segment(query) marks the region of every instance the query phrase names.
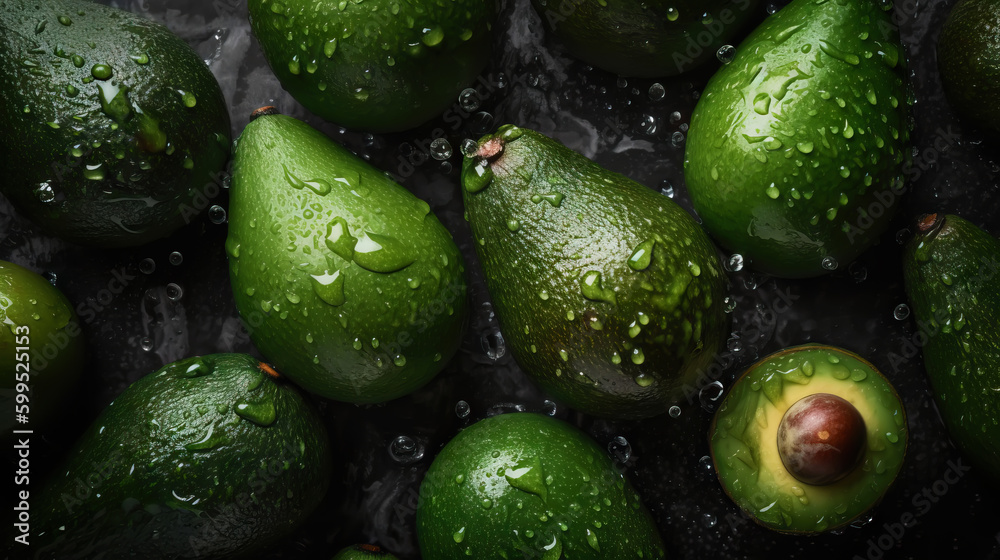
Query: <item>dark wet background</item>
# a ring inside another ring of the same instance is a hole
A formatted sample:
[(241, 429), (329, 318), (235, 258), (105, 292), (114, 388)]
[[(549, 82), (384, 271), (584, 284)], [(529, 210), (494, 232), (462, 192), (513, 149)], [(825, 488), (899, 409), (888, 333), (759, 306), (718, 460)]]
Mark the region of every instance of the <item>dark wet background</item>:
[[(994, 503), (998, 496), (974, 470), (957, 477), (948, 469), (960, 458), (948, 440), (931, 399), (919, 357), (912, 358), (906, 342), (916, 331), (911, 318), (904, 317), (899, 245), (915, 215), (933, 210), (957, 213), (1000, 234), (999, 158), (996, 143), (971, 123), (957, 121), (942, 94), (933, 45), (952, 2), (897, 2), (897, 17), (909, 54), (916, 98), (913, 182), (896, 220), (877, 247), (822, 280), (780, 281), (744, 270), (733, 273), (733, 336), (720, 360), (719, 379), (681, 404), (680, 413), (637, 422), (607, 422), (558, 407), (554, 415), (579, 425), (628, 464), (631, 478), (654, 514), (673, 558), (1000, 558), (1000, 509)], [(664, 80), (620, 79), (571, 59), (543, 34), (540, 20), (524, 0), (511, 1), (502, 16), (493, 64), (473, 87), (477, 90), (439, 119), (410, 133), (380, 136), (346, 132), (311, 117), (279, 87), (250, 34), (243, 0), (116, 0), (107, 2), (165, 23), (201, 52), (218, 78), (231, 108), (234, 136), (241, 131), (253, 109), (269, 103), (311, 123), (391, 174), (428, 203), (453, 233), (469, 263), (473, 311), (461, 351), (445, 371), (421, 392), (391, 403), (368, 408), (322, 403), (340, 465), (330, 496), (308, 523), (265, 558), (327, 559), (339, 548), (357, 541), (374, 541), (405, 559), (417, 558), (413, 519), (419, 481), (439, 448), (461, 427), (490, 414), (515, 410), (552, 412), (552, 406), (515, 365), (496, 326), (462, 214), (458, 175), (461, 142), (510, 122), (549, 134), (607, 167), (663, 192), (690, 210), (681, 169), (687, 124), (698, 95), (717, 63), (696, 73)], [(909, 414), (910, 449), (900, 477), (870, 522), (830, 535), (808, 538), (781, 536), (750, 523), (723, 494), (707, 459), (706, 431), (719, 396), (745, 365), (781, 347), (810, 340), (846, 347), (868, 358), (895, 383)], [(86, 385), (62, 429), (32, 450), (36, 468), (51, 467), (62, 449), (129, 383), (169, 362), (195, 354), (253, 350), (235, 312), (229, 290), (224, 243), (227, 228), (217, 207), (169, 239), (133, 250), (101, 251), (84, 249), (44, 236), (0, 199), (0, 257), (49, 274), (79, 309), (91, 353)], [(454, 154), (442, 161), (431, 156), (431, 141), (440, 135), (448, 140)], [(115, 295), (106, 289), (115, 277), (128, 279), (124, 291)], [(772, 4), (754, 9), (757, 22), (778, 7)], [(227, 194), (222, 192), (209, 203), (226, 208)], [(917, 520), (913, 527), (898, 525), (904, 514)]]

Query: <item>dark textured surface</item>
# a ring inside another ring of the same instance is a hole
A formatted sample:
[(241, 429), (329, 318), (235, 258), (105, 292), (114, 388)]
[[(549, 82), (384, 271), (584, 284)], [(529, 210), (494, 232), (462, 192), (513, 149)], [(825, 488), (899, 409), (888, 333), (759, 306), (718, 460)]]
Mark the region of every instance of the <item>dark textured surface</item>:
[[(769, 352), (790, 344), (817, 341), (845, 347), (871, 360), (895, 385), (907, 409), (911, 436), (909, 454), (898, 481), (867, 525), (834, 535), (806, 538), (776, 535), (741, 516), (706, 466), (708, 427), (720, 388), (714, 385), (692, 395), (679, 414), (629, 424), (599, 421), (559, 407), (556, 414), (586, 429), (602, 446), (623, 435), (630, 443), (630, 478), (653, 513), (673, 558), (999, 558), (997, 495), (975, 471), (954, 473), (959, 460), (933, 405), (921, 360), (910, 340), (917, 330), (911, 318), (895, 320), (893, 310), (904, 301), (900, 244), (914, 217), (929, 210), (957, 213), (1000, 234), (1000, 162), (995, 141), (973, 123), (957, 120), (941, 90), (933, 46), (951, 3), (900, 1), (896, 18), (909, 53), (915, 95), (914, 165), (906, 171), (909, 193), (880, 245), (825, 278), (802, 281), (774, 280), (746, 270), (733, 274), (733, 339), (703, 380), (728, 387), (741, 369)], [(308, 121), (403, 180), (404, 185), (426, 201), (454, 234), (468, 262), (473, 313), (460, 353), (442, 375), (420, 392), (386, 405), (367, 408), (330, 404), (324, 407), (332, 439), (344, 468), (325, 504), (303, 529), (264, 558), (326, 558), (347, 544), (372, 539), (405, 559), (416, 559), (413, 517), (421, 478), (434, 454), (463, 425), (496, 411), (544, 409), (544, 397), (517, 368), (501, 344), (472, 247), (459, 196), (457, 152), (445, 164), (431, 158), (427, 150), (434, 136), (447, 136), (456, 152), (463, 138), (476, 138), (496, 125), (511, 122), (553, 136), (585, 155), (654, 189), (669, 189), (680, 204), (690, 210), (681, 170), (685, 134), (692, 109), (713, 68), (661, 82), (666, 95), (649, 97), (652, 80), (622, 80), (569, 59), (543, 32), (541, 22), (526, 1), (509, 5), (503, 15), (494, 62), (475, 86), (484, 99), (478, 111), (466, 111), (457, 103), (439, 120), (406, 135), (372, 136), (345, 133), (312, 117)], [(80, 393), (76, 409), (67, 410), (64, 431), (48, 435), (32, 452), (40, 472), (126, 384), (170, 361), (195, 354), (251, 349), (233, 309), (223, 245), (227, 229), (203, 216), (171, 238), (133, 251), (90, 251), (45, 237), (0, 201), (0, 257), (58, 276), (57, 284), (78, 307), (90, 351), (87, 389)], [(241, 0), (189, 1), (136, 0), (118, 4), (169, 24), (209, 60), (231, 107), (235, 133), (241, 130), (257, 106), (278, 103), (284, 113), (303, 118), (308, 114), (281, 90), (250, 36)], [(390, 442), (402, 434), (418, 443), (409, 455), (390, 454)], [(463, 420), (454, 413), (459, 399), (470, 403), (471, 415)], [(146, 257), (157, 263), (151, 275), (138, 270)], [(167, 296), (170, 282), (184, 289), (181, 298)], [(169, 264), (172, 251), (183, 253), (182, 264)], [(905, 529), (897, 526), (904, 516), (918, 523)], [(224, 191), (211, 202), (226, 205)]]

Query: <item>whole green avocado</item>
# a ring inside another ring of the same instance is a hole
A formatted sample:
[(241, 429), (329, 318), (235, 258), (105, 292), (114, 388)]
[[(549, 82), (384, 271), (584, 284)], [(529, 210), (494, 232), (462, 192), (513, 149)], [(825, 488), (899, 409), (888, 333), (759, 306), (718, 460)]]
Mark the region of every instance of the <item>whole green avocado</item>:
[(919, 329), (913, 340), (922, 344), (924, 363), (938, 409), (956, 447), (971, 460), (974, 466), (996, 486), (1000, 486), (1000, 329), (1000, 240), (963, 218), (954, 215), (932, 214), (923, 217), (918, 223), (916, 235), (907, 245), (903, 260), (905, 289)]
[(521, 558), (591, 560), (635, 558), (658, 560), (666, 558), (665, 548), (653, 519), (620, 467), (586, 434), (563, 421), (533, 413), (508, 413), (481, 420), (456, 435), (438, 454), (422, 481), (416, 515), (417, 533), (423, 560), (460, 560), (468, 558)]
[(491, 53), (491, 31), (496, 18), (497, 6), (493, 0), (251, 0), (248, 4), (252, 29), (271, 68), (285, 89), (307, 109), (323, 118), (349, 128), (377, 132), (393, 132), (413, 128), (436, 116), (455, 103), (458, 95), (485, 67)]
[(428, 382), (443, 368), (459, 346), (467, 309), (463, 259), (448, 230), (439, 222), (428, 204), (361, 159), (301, 121), (264, 110), (246, 128), (236, 143), (231, 191), (229, 233), (226, 243), (234, 298), (255, 346), (288, 377), (307, 390), (330, 399), (358, 403), (382, 402), (406, 395)]
[(323, 422), (311, 404), (271, 367), (243, 354), (217, 354), (180, 360), (140, 379), (127, 388), (97, 417), (60, 466), (32, 500), (31, 549), (35, 560), (66, 560), (90, 558), (213, 559), (257, 558), (262, 549), (291, 532), (320, 504), (330, 483), (332, 455)]
[[(40, 275), (16, 264), (0, 261), (0, 325), (0, 372), (3, 376), (0, 382), (0, 388), (10, 392), (11, 398), (4, 397), (0, 422), (4, 437), (9, 437), (12, 429), (20, 429), (15, 423), (16, 414), (24, 414), (31, 429), (49, 425), (58, 418), (68, 399), (75, 394), (84, 369), (85, 349), (81, 327), (71, 304), (61, 292)], [(27, 402), (17, 402), (14, 395), (22, 393), (28, 397)], [(26, 391), (17, 390), (22, 383), (30, 389)]]
[(604, 168), (539, 132), (508, 125), (481, 139), (475, 153), (467, 155), (462, 173), (463, 195), (475, 245), (505, 341), (520, 366), (551, 395), (582, 412), (613, 418), (642, 418), (661, 414), (693, 393), (702, 370), (709, 365), (729, 330), (724, 310), (725, 280), (715, 247), (694, 219), (668, 197)]
[(707, 229), (727, 250), (743, 255), (756, 269), (778, 276), (794, 278), (820, 276), (852, 261), (876, 241), (886, 228), (905, 189), (902, 173), (909, 153), (908, 90), (905, 56), (887, 3), (874, 0), (794, 0), (759, 26), (737, 49), (734, 59), (711, 78), (692, 115), (684, 165), (685, 178), (695, 209)]
[(230, 121), (220, 87), (203, 61), (189, 46), (163, 26), (133, 14), (84, 0), (1, 0), (0, 5), (0, 55), (8, 62), (0, 66), (0, 121), (5, 132), (0, 137), (0, 161), (6, 173), (0, 189), (18, 211), (53, 234), (81, 244), (108, 247), (135, 246), (166, 236), (192, 219), (205, 207), (205, 192), (217, 190), (230, 142)]
[(941, 30), (937, 45), (937, 59), (942, 82), (949, 101), (959, 113), (974, 121), (1000, 132), (1000, 36), (995, 32), (1000, 25), (1000, 0), (962, 0), (955, 4)]
[(532, 4), (546, 26), (574, 56), (605, 70), (624, 76), (650, 77), (671, 76), (694, 69), (715, 58), (720, 48), (735, 38), (758, 8), (759, 0), (653, 0), (532, 0)]
[(384, 551), (378, 546), (366, 544), (360, 544), (347, 547), (343, 549), (334, 556), (331, 560), (362, 560), (371, 559), (398, 560), (397, 556)]

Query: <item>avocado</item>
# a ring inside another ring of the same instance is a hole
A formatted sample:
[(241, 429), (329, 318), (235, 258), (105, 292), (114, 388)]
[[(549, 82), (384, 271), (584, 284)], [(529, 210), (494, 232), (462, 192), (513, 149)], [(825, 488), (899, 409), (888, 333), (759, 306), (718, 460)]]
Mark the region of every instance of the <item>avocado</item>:
[(720, 48), (734, 39), (758, 8), (759, 0), (678, 0), (670, 2), (649, 2), (638, 0), (532, 0), (532, 4), (547, 28), (572, 55), (602, 69), (624, 76), (650, 77), (673, 76), (693, 69), (715, 58)]
[(219, 85), (203, 61), (188, 45), (163, 26), (133, 14), (88, 1), (72, 0), (4, 0), (0, 5), (0, 55), (10, 63), (0, 65), (0, 81), (8, 85), (0, 91), (0, 120), (6, 133), (0, 136), (0, 161), (6, 173), (0, 189), (18, 211), (50, 233), (80, 244), (104, 247), (135, 246), (164, 237), (193, 219), (204, 206), (204, 191), (217, 189), (230, 144), (230, 120)]
[(953, 108), (972, 122), (978, 123), (996, 131), (1000, 131), (1000, 39), (996, 32), (1000, 22), (1000, 2), (993, 0), (960, 0), (953, 7), (941, 30), (937, 45), (937, 56), (938, 66), (945, 92)]
[(820, 276), (849, 263), (879, 239), (889, 222), (905, 188), (902, 171), (908, 157), (909, 125), (907, 69), (896, 26), (886, 10), (892, 5), (868, 0), (794, 0), (759, 26), (737, 49), (734, 59), (711, 77), (692, 115), (684, 162), (685, 178), (695, 209), (707, 229), (726, 249), (740, 254), (757, 269), (773, 275), (792, 278)]
[(715, 248), (696, 222), (669, 198), (623, 176), (607, 170), (540, 133), (508, 125), (483, 138), (465, 160), (462, 177), (465, 206), (485, 278), (504, 337), (519, 365), (547, 392), (582, 412), (613, 418), (642, 418), (662, 414), (695, 385), (699, 371), (710, 363), (729, 329), (723, 308), (724, 278)]
[(405, 1), (391, 0), (250, 0), (248, 4), (252, 29), (271, 68), (284, 88), (303, 106), (320, 117), (346, 127), (373, 132), (392, 132), (413, 128), (438, 115), (454, 103), (458, 95), (485, 67), (491, 52), (491, 30), (496, 20), (497, 6), (494, 0)]
[(642, 558), (649, 560), (665, 558), (664, 547), (652, 517), (623, 473), (590, 437), (565, 422), (534, 413), (509, 413), (483, 419), (457, 434), (438, 454), (422, 482), (416, 516), (418, 539), (423, 560), (455, 560), (469, 558), (539, 558), (545, 560), (571, 559)]
[[(16, 264), (0, 260), (0, 331), (0, 371), (3, 375), (0, 385), (3, 416), (0, 425), (5, 438), (9, 438), (13, 429), (33, 429), (49, 425), (62, 414), (68, 400), (77, 390), (84, 369), (85, 347), (79, 320), (71, 304), (63, 294), (43, 277)], [(15, 424), (16, 415), (26, 415), (27, 422)], [(16, 394), (24, 394), (27, 400), (17, 398)]]
[(449, 232), (438, 222), (429, 205), (356, 156), (301, 121), (266, 110), (248, 124), (235, 149), (226, 247), (235, 302), (257, 348), (293, 381), (308, 390), (329, 399), (358, 403), (382, 402), (408, 394), (435, 377), (459, 347), (467, 309), (463, 259)]
[(711, 451), (718, 478), (727, 495), (760, 525), (784, 533), (818, 533), (844, 527), (876, 505), (891, 485), (902, 466), (909, 437), (904, 407), (891, 384), (874, 366), (854, 353), (827, 345), (809, 344), (780, 350), (751, 365), (732, 386), (713, 419), (709, 434)]
[(384, 560), (399, 560), (396, 556), (384, 551), (378, 546), (367, 544), (358, 544), (343, 549), (334, 556), (331, 560), (360, 560), (380, 558)]
[(994, 485), (1000, 485), (1000, 393), (997, 389), (1000, 385), (1000, 241), (968, 221), (953, 215), (931, 214), (920, 219), (915, 237), (906, 246), (903, 263), (905, 289), (919, 329), (914, 340), (921, 342), (925, 367), (940, 414), (955, 445)]
[(177, 361), (134, 382), (97, 417), (32, 503), (31, 546), (35, 559), (127, 558), (165, 558), (176, 559), (257, 557), (261, 549), (290, 532), (316, 508), (328, 488), (332, 458), (326, 431), (318, 414), (291, 384), (284, 381), (271, 367), (242, 354), (216, 354)]

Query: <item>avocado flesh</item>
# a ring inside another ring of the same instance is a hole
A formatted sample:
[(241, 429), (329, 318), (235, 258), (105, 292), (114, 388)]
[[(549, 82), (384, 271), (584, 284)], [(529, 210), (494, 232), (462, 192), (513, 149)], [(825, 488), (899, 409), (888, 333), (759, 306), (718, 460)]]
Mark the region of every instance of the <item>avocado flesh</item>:
[(739, 4), (729, 0), (653, 2), (630, 0), (532, 0), (532, 4), (549, 31), (555, 34), (571, 54), (595, 66), (622, 76), (649, 77), (671, 76), (694, 69), (716, 58), (717, 51), (741, 31), (746, 21), (758, 8), (759, 0), (746, 0)]
[(250, 122), (239, 139), (235, 151), (226, 246), (235, 305), (248, 326), (252, 342), (279, 370), (305, 389), (329, 399), (358, 403), (384, 402), (408, 394), (433, 379), (458, 349), (467, 309), (463, 259), (448, 230), (437, 220), (429, 205), (344, 148), (299, 120), (269, 113)]
[(26, 1), (6, 0), (0, 12), (0, 54), (12, 63), (0, 66), (0, 78), (6, 85), (0, 92), (0, 120), (6, 133), (0, 137), (0, 159), (6, 172), (0, 189), (19, 212), (53, 234), (76, 243), (104, 247), (137, 246), (165, 236), (194, 219), (204, 207), (204, 192), (221, 184), (221, 171), (230, 151), (230, 120), (219, 85), (202, 60), (187, 44), (163, 26), (130, 13), (92, 2), (73, 0)]
[(31, 544), (36, 560), (91, 558), (251, 558), (299, 525), (321, 501), (330, 482), (331, 454), (326, 432), (318, 414), (288, 381), (274, 379), (255, 358), (238, 354), (217, 354), (177, 361), (134, 382), (105, 409), (83, 435), (32, 504), (33, 516)]
[(491, 52), (491, 33), (497, 10), (493, 0), (451, 0), (447, 2), (380, 0), (360, 2), (333, 0), (251, 0), (248, 4), (252, 29), (272, 70), (286, 90), (307, 109), (325, 119), (349, 128), (377, 132), (390, 132), (406, 130), (422, 124), (456, 103), (457, 96), (485, 67)]
[(652, 518), (626, 477), (599, 446), (585, 434), (563, 421), (532, 413), (512, 413), (487, 418), (461, 431), (438, 454), (422, 482), (416, 520), (421, 552), (423, 560), (454, 560), (468, 558), (523, 558), (595, 560), (609, 558), (665, 559), (664, 547)]
[[(892, 386), (872, 365), (850, 352), (826, 346), (807, 345), (787, 349), (767, 357), (749, 368), (732, 387), (715, 416), (710, 432), (710, 444), (718, 477), (727, 494), (757, 522), (773, 530), (788, 533), (813, 533), (831, 530), (848, 524), (878, 503), (902, 467), (908, 436), (905, 411)], [(786, 470), (778, 453), (777, 442), (778, 427), (786, 410), (801, 398), (818, 393), (834, 394), (850, 402), (863, 417), (867, 432), (867, 449), (860, 465), (843, 479), (829, 485), (817, 486), (800, 482)]]
[(693, 112), (684, 163), (685, 178), (694, 207), (712, 236), (729, 251), (740, 254), (756, 269), (777, 276), (795, 278), (819, 276), (846, 265), (877, 241), (888, 226), (904, 190), (902, 171), (909, 153), (908, 90), (904, 51), (889, 13), (877, 2), (866, 0), (825, 1), (795, 0), (769, 18), (738, 46), (734, 59), (711, 78)]
[[(0, 387), (13, 395), (20, 376), (25, 373), (30, 387), (28, 420), (33, 427), (48, 426), (62, 414), (64, 406), (76, 390), (84, 369), (85, 347), (78, 319), (69, 300), (43, 277), (27, 269), (9, 262), (0, 261), (0, 370), (3, 374)], [(15, 402), (12, 396), (0, 401), (3, 414), (1, 427), (5, 438), (11, 438), (11, 430), (20, 429), (15, 423)]]
[(907, 245), (903, 263), (905, 288), (917, 323), (927, 342), (922, 349), (925, 366), (938, 408), (954, 444), (993, 485), (1000, 485), (1000, 391), (1000, 293), (1000, 241), (971, 222), (954, 215), (936, 215), (920, 226), (914, 238)]
[(1000, 40), (995, 31), (1000, 25), (1000, 3), (995, 0), (964, 0), (955, 4), (942, 28), (937, 47), (937, 57), (942, 83), (950, 103), (961, 114), (974, 122), (1000, 132), (1000, 47)]
[(685, 397), (684, 389), (695, 386), (699, 370), (709, 364), (728, 330), (723, 308), (724, 280), (716, 250), (698, 224), (673, 201), (619, 174), (607, 170), (540, 133), (508, 125), (479, 140), (479, 153), (465, 159), (462, 178), (465, 206), (491, 298), (507, 344), (520, 366), (546, 391), (575, 409), (604, 417), (639, 418), (661, 414)]

